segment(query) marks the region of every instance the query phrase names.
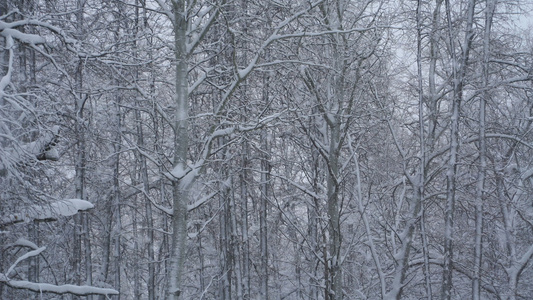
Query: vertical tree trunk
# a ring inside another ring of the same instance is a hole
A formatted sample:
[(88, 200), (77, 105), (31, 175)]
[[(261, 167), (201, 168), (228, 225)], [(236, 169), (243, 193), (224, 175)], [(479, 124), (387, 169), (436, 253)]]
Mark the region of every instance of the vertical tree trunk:
[[(21, 44), (21, 52), (20, 58), (21, 72), (24, 76), (24, 82), (29, 85), (30, 89), (36, 85), (36, 61), (35, 50), (25, 45)], [(39, 282), (40, 265), (39, 264), (40, 256), (35, 256), (30, 258), (29, 259), (29, 265), (28, 280), (32, 282)], [(28, 234), (33, 242), (40, 245), (39, 222), (33, 222), (28, 229), (29, 230)], [(33, 1), (25, 1), (20, 4), (19, 10), (31, 15), (35, 9)], [(20, 27), (21, 32), (27, 32), (31, 34), (35, 32), (30, 28), (26, 29), (25, 27)], [(30, 102), (35, 102), (35, 97), (28, 95)], [(25, 88), (22, 92), (27, 92)]]
[[(293, 259), (294, 269), (294, 273), (296, 278), (292, 278), (296, 283), (296, 289), (295, 294), (296, 299), (304, 299), (303, 296), (304, 295), (302, 287), (302, 274), (301, 257), (300, 252), (303, 250), (300, 244), (296, 243), (298, 240), (298, 233), (294, 226), (290, 226), (288, 229), (288, 233), (290, 238), (293, 242), (293, 247), (294, 255)], [(296, 213), (295, 208), (296, 207), (292, 206), (289, 209), (291, 210), (290, 215), (295, 217)]]
[[(235, 288), (236, 294), (234, 299), (242, 300), (244, 296), (243, 295), (242, 268), (241, 270), (241, 247), (238, 232), (238, 226), (236, 217), (237, 213), (235, 203), (235, 197), (232, 187), (233, 183), (229, 180), (224, 183), (225, 185), (226, 193), (228, 194), (230, 223), (231, 227), (231, 238), (233, 261), (234, 266), (235, 282)], [(226, 177), (230, 175), (228, 173)]]
[(446, 175), (447, 182), (445, 212), (444, 243), (444, 252), (443, 273), (441, 299), (446, 300), (450, 300), (452, 296), (452, 290), (453, 284), (452, 280), (453, 266), (453, 241), (454, 219), (456, 196), (456, 185), (459, 144), (459, 123), (461, 106), (466, 69), (469, 55), (471, 42), (473, 37), (472, 30), (475, 2), (475, 0), (469, 0), (468, 4), (467, 21), (465, 31), (465, 39), (462, 47), (463, 52), (459, 58), (457, 58), (456, 49), (452, 27), (452, 13), (449, 0), (445, 0), (446, 9), (451, 57), (453, 76), (453, 82), (452, 107), (450, 123), (450, 152)]
[(223, 208), (220, 214), (219, 227), (220, 225), (220, 275), (221, 277), (219, 289), (219, 299), (226, 300), (232, 299), (232, 261), (233, 256), (231, 248), (230, 226), (229, 221), (230, 217), (228, 196), (227, 195), (227, 190), (220, 186), (219, 206)]
[[(141, 271), (140, 266), (141, 256), (139, 248), (139, 241), (141, 238), (139, 234), (138, 225), (139, 224), (137, 211), (132, 210), (131, 215), (132, 222), (133, 251), (132, 256), (136, 262), (133, 266), (133, 295), (136, 300), (141, 298), (141, 285), (140, 281)], [(134, 173), (134, 179), (133, 183), (138, 184), (139, 175), (138, 175), (137, 170)], [(139, 206), (137, 197), (134, 197), (132, 203), (133, 207), (137, 207)], [(136, 170), (138, 168), (136, 163)]]
[[(269, 282), (268, 235), (268, 226), (267, 222), (268, 212), (267, 214), (269, 191), (270, 169), (270, 163), (268, 157), (264, 154), (261, 159), (261, 169), (260, 188), (261, 192), (260, 199), (259, 217), (260, 243), (260, 253), (261, 257), (260, 264), (260, 299), (265, 300), (269, 299), (269, 292), (268, 288)], [(264, 130), (261, 135), (263, 140), (262, 147), (263, 153), (270, 153), (269, 152), (269, 148), (268, 133)], [(264, 98), (269, 96), (264, 94)]]
[[(39, 282), (39, 275), (40, 271), (39, 260), (39, 256), (35, 257), (31, 257), (29, 261), (28, 276), (28, 280), (31, 282)], [(39, 230), (39, 223), (34, 221), (29, 226), (28, 230), (28, 234), (32, 242), (38, 245), (40, 245)]]
[[(132, 226), (134, 243), (133, 256), (137, 262), (133, 267), (133, 283), (134, 281), (133, 294), (136, 300), (141, 298), (140, 265), (141, 253), (139, 247), (140, 240), (144, 240), (140, 236), (138, 228), (138, 215), (135, 209), (131, 212), (132, 216)], [(139, 1), (135, 0), (134, 19), (134, 23), (133, 32), (134, 36), (133, 47), (133, 54), (136, 60), (138, 57), (138, 43), (140, 27)], [(139, 182), (143, 183), (143, 176), (142, 174), (145, 167), (142, 162), (144, 156), (138, 150), (135, 154), (135, 169), (132, 181), (134, 186), (139, 184)], [(142, 134), (142, 126), (139, 109), (136, 109), (134, 114), (137, 132), (137, 144), (139, 148), (144, 149)], [(139, 80), (139, 73), (138, 68), (134, 68), (134, 79), (136, 84)], [(134, 207), (138, 207), (138, 197), (134, 197), (133, 202)], [(139, 95), (136, 98), (136, 104), (138, 107), (142, 107), (139, 100)], [(147, 222), (143, 222), (145, 228), (151, 229)], [(144, 189), (145, 193), (149, 193), (149, 189)], [(146, 247), (149, 247), (153, 244), (150, 244)], [(145, 188), (144, 183), (142, 188)]]
[[(516, 246), (512, 231), (513, 231), (512, 218), (513, 212), (512, 205), (508, 205), (506, 198), (506, 194), (504, 176), (505, 176), (502, 171), (501, 165), (505, 165), (505, 159), (502, 164), (497, 167), (501, 169), (497, 171), (496, 178), (496, 188), (498, 200), (500, 207), (500, 213), (501, 213), (504, 232), (506, 253), (505, 253), (508, 258), (506, 268), (509, 271), (513, 271), (513, 264), (517, 253)], [(508, 274), (508, 288), (507, 292), (508, 298), (510, 300), (516, 299), (516, 283), (517, 283), (515, 274)]]
[(318, 216), (317, 209), (319, 204), (317, 198), (313, 198), (310, 205), (308, 203), (308, 233), (310, 242), (309, 243), (311, 248), (308, 255), (312, 258), (309, 261), (308, 267), (310, 271), (309, 284), (309, 289), (308, 293), (311, 300), (315, 300), (319, 299), (319, 292), (318, 288), (319, 284), (317, 269), (319, 264), (319, 260), (317, 256), (321, 252), (319, 248), (318, 229)]
[[(250, 150), (250, 146), (247, 139), (244, 139), (241, 150), (241, 160), (240, 188), (241, 198), (240, 198), (242, 217), (241, 225), (242, 243), (242, 263), (242, 275), (244, 299), (251, 299), (250, 280), (250, 246), (249, 242), (248, 197), (248, 182), (251, 178), (249, 170)], [(250, 99), (248, 92), (247, 85), (245, 85), (241, 88), (242, 94), (242, 106), (244, 110), (244, 122), (250, 111), (248, 108), (248, 102)], [(240, 3), (241, 9), (244, 15), (248, 15), (248, 0), (241, 0)], [(250, 26), (248, 17), (243, 20), (243, 26), (242, 30), (245, 36), (248, 35), (248, 30)], [(247, 40), (243, 40), (242, 45), (243, 49), (248, 49), (249, 47)], [(247, 50), (242, 55), (243, 61), (248, 61)]]
[[(203, 250), (202, 236), (198, 235), (198, 242), (197, 249), (199, 257), (200, 263), (199, 269), (200, 275), (200, 279), (199, 277), (200, 283), (200, 289), (199, 289), (202, 295), (202, 300), (203, 298), (203, 294), (206, 290), (205, 277), (205, 260)], [(202, 225), (197, 223), (196, 228), (196, 232), (200, 232)]]
[[(188, 21), (186, 8), (184, 0), (172, 0), (173, 11), (174, 39), (174, 50), (176, 67), (174, 105), (175, 112), (174, 117), (174, 157), (173, 164), (179, 170), (186, 170), (187, 166), (188, 147), (189, 143), (188, 128), (188, 115), (189, 111), (188, 94), (188, 59), (186, 49), (187, 40), (186, 34)], [(188, 215), (187, 206), (189, 198), (189, 182), (182, 183), (180, 178), (175, 178), (172, 182), (173, 212), (172, 219), (172, 230), (171, 245), (169, 263), (169, 288), (167, 294), (167, 299), (172, 300), (178, 300), (183, 290), (182, 281), (184, 261), (186, 257), (187, 225), (187, 221)]]
[[(0, 78), (3, 78), (8, 73), (10, 57), (10, 51), (7, 50), (8, 44), (7, 40), (8, 38), (3, 35), (0, 39), (0, 49), (6, 49), (1, 52), (0, 57)], [(0, 1), (0, 12), (7, 12), (9, 8), (8, 5), (8, 1)], [(0, 98), (0, 106), (3, 106), (5, 102), (3, 95)], [(11, 21), (10, 18), (5, 18), (4, 22)], [(0, 288), (0, 292), (4, 289)], [(0, 141), (3, 141), (3, 136)]]
[[(270, 137), (267, 129), (262, 129), (260, 135), (261, 141), (260, 146), (262, 151), (260, 163), (260, 192), (259, 215), (260, 249), (260, 253), (261, 257), (260, 262), (260, 300), (269, 300), (269, 275), (268, 227), (268, 207), (270, 183), (270, 174), (271, 170), (270, 159)], [(269, 75), (267, 73), (263, 75), (262, 82), (262, 101), (263, 105), (268, 106), (270, 99)], [(270, 53), (267, 49), (265, 52), (265, 60), (270, 60)], [(266, 23), (270, 26), (272, 21), (269, 16)]]
[[(77, 141), (77, 154), (75, 160), (75, 197), (78, 199), (85, 199), (85, 176), (86, 154), (85, 128), (83, 112), (85, 101), (87, 96), (83, 94), (83, 60), (79, 58), (75, 75), (75, 86), (76, 90), (74, 95), (76, 95), (75, 102), (76, 121), (75, 130)], [(75, 222), (73, 263), (74, 273), (74, 282), (79, 285), (81, 284), (81, 265), (83, 230), (85, 227), (84, 214), (79, 214), (74, 217)], [(77, 34), (81, 37), (83, 33), (84, 20), (83, 15), (84, 1), (78, 0), (76, 17), (77, 21)]]
[[(154, 224), (151, 200), (145, 198), (145, 231), (147, 242), (148, 278), (146, 278), (148, 295), (148, 300), (155, 300), (155, 264), (154, 241), (154, 232), (153, 230)], [(147, 160), (143, 154), (138, 153), (140, 168), (139, 170), (144, 191), (148, 196), (150, 192)], [(146, 2), (142, 0), (143, 17), (143, 21), (141, 24), (141, 20), (139, 10), (139, 0), (136, 0), (135, 17), (135, 36), (140, 39), (139, 32), (142, 25), (146, 23)], [(137, 127), (137, 143), (139, 148), (144, 149), (145, 147), (143, 127), (142, 126), (143, 122), (140, 110), (135, 110), (135, 116)], [(153, 101), (154, 90), (155, 88), (152, 83), (150, 86), (150, 101)], [(135, 68), (135, 79), (139, 81), (139, 69)], [(136, 56), (138, 49), (138, 43), (136, 38), (134, 46)], [(137, 106), (142, 107), (141, 101), (137, 101)], [(149, 56), (152, 62), (152, 52), (150, 51)], [(148, 44), (151, 46), (151, 39)]]
[[(115, 226), (113, 231), (114, 247), (114, 288), (120, 293), (116, 296), (116, 300), (120, 299), (122, 271), (121, 273), (122, 263), (122, 253), (121, 249), (122, 233), (122, 217), (120, 175), (120, 154), (122, 150), (122, 116), (121, 111), (122, 97), (122, 91), (117, 89), (114, 93), (114, 99), (113, 106), (114, 118), (113, 123), (114, 127), (112, 130), (114, 136), (113, 139), (113, 195), (113, 214), (115, 221)], [(120, 41), (119, 31), (118, 27), (114, 34), (116, 40)], [(120, 87), (121, 83), (117, 77), (115, 85)], [(119, 5), (116, 9), (120, 10), (123, 8)], [(120, 22), (122, 20), (115, 20), (116, 22)]]
[(244, 299), (250, 299), (251, 295), (250, 288), (250, 252), (248, 228), (249, 228), (248, 215), (248, 180), (250, 175), (248, 170), (249, 166), (249, 155), (250, 149), (249, 144), (245, 141), (242, 146), (241, 163), (240, 185), (242, 220), (241, 226), (242, 236), (243, 266), (242, 265), (243, 273), (243, 287)]
[[(85, 265), (85, 275), (86, 279), (85, 284), (89, 286), (93, 286), (93, 280), (92, 275), (93, 271), (92, 264), (92, 250), (90, 238), (90, 215), (85, 212), (81, 213), (83, 224), (83, 235), (82, 233), (84, 247)], [(93, 295), (88, 295), (87, 298), (89, 300), (93, 300)]]
[(437, 61), (439, 58), (439, 46), (441, 26), (441, 9), (443, 0), (436, 0), (436, 5), (433, 12), (430, 40), (430, 55), (428, 81), (429, 88), (428, 115), (428, 130), (427, 139), (428, 151), (433, 151), (436, 137), (435, 136), (437, 128), (438, 110), (438, 94), (436, 85), (437, 65)]
[(340, 253), (341, 243), (340, 212), (338, 194), (338, 188), (339, 160), (338, 156), (340, 152), (338, 148), (340, 139), (340, 124), (336, 116), (334, 122), (330, 128), (330, 144), (328, 161), (327, 180), (327, 205), (328, 225), (329, 241), (328, 254), (326, 258), (328, 269), (329, 280), (326, 281), (326, 299), (337, 300), (342, 300), (343, 296), (342, 285), (342, 273)]
[[(327, 95), (325, 99), (328, 99), (329, 107), (322, 110), (323, 117), (328, 126), (327, 141), (328, 147), (326, 161), (327, 195), (328, 245), (326, 261), (328, 279), (326, 279), (326, 300), (343, 300), (343, 275), (341, 263), (341, 251), (342, 235), (340, 223), (339, 184), (341, 146), (341, 127), (347, 128), (347, 123), (343, 123), (343, 108), (345, 101), (353, 104), (354, 98), (346, 99), (345, 85), (347, 78), (345, 78), (347, 65), (345, 60), (346, 38), (342, 33), (331, 34), (331, 62), (335, 71), (327, 84), (332, 91), (332, 95)], [(343, 16), (346, 8), (343, 1), (335, 1), (330, 7), (320, 6), (324, 19), (325, 24), (329, 30), (343, 30)], [(351, 104), (347, 105), (347, 114), (351, 114)]]
[[(113, 214), (115, 218), (115, 226), (113, 231), (114, 237), (114, 261), (115, 265), (114, 272), (115, 277), (114, 280), (114, 287), (120, 293), (121, 289), (121, 265), (122, 261), (121, 252), (121, 232), (122, 228), (121, 215), (121, 197), (119, 175), (120, 177), (120, 156), (122, 139), (121, 138), (121, 117), (120, 108), (121, 98), (120, 91), (118, 91), (115, 100), (115, 119), (114, 123), (115, 127), (114, 148), (113, 184), (114, 197), (113, 204), (114, 211)], [(120, 294), (115, 297), (120, 300)]]
[(421, 197), (415, 201), (420, 201), (420, 216), (421, 214), (420, 229), (424, 261), (424, 270), (423, 270), (425, 281), (426, 295), (428, 300), (432, 300), (431, 274), (430, 270), (428, 245), (425, 224), (425, 205), (424, 201), (425, 193), (426, 169), (426, 148), (424, 114), (423, 84), (422, 65), (422, 40), (421, 7), (421, 0), (417, 2), (416, 18), (417, 22), (417, 61), (418, 83), (418, 93), (419, 97), (418, 102), (419, 139), (420, 147), (420, 158), (417, 182), (418, 196)]
[[(113, 221), (113, 193), (109, 193), (107, 198), (105, 201), (105, 211), (104, 220), (107, 222), (103, 225), (104, 235), (103, 239), (104, 243), (102, 247), (102, 256), (101, 261), (102, 261), (99, 273), (99, 280), (103, 282), (108, 282), (109, 269), (111, 260), (110, 258), (111, 254), (112, 241)], [(106, 300), (106, 295), (100, 295), (99, 300)], [(109, 166), (112, 168), (112, 165)]]
[[(310, 271), (309, 284), (309, 299), (314, 300), (319, 300), (319, 293), (318, 266), (320, 265), (319, 254), (321, 253), (319, 243), (319, 214), (318, 210), (320, 206), (319, 199), (315, 197), (313, 197), (307, 206), (308, 220), (307, 231), (310, 250), (308, 254), (310, 258), (308, 267)], [(322, 169), (320, 166), (320, 156), (316, 148), (312, 147), (311, 150), (311, 165), (313, 169), (313, 183), (312, 181), (313, 192), (318, 195), (320, 190), (320, 180)], [(311, 116), (310, 119), (310, 123), (309, 128), (314, 128), (315, 117)], [(325, 261), (326, 257), (321, 258)]]
[[(260, 300), (269, 300), (269, 272), (268, 229), (268, 207), (270, 183), (270, 174), (271, 170), (270, 161), (270, 136), (266, 129), (261, 130), (261, 149), (260, 184), (259, 225), (260, 237), (260, 253), (261, 257), (260, 264)], [(269, 82), (269, 78), (268, 74), (265, 74), (262, 79), (263, 80), (262, 93), (262, 101), (265, 106), (269, 103), (270, 99)], [(266, 60), (270, 59), (268, 50), (265, 54)], [(270, 26), (271, 21), (269, 17), (268, 22)]]
[(476, 190), (475, 209), (475, 238), (474, 261), (472, 287), (472, 300), (481, 300), (481, 282), (483, 230), (483, 206), (485, 195), (484, 191), (485, 187), (485, 178), (487, 166), (486, 129), (485, 113), (486, 107), (486, 101), (489, 95), (488, 91), (489, 79), (490, 38), (493, 15), (496, 3), (492, 0), (487, 0), (485, 11), (485, 24), (483, 50), (483, 83), (484, 91), (480, 97), (479, 112), (479, 164)]
[[(154, 221), (151, 202), (147, 198), (145, 201), (145, 209), (146, 213), (145, 217), (146, 223), (147, 246), (148, 262), (148, 276), (147, 280), (148, 300), (155, 300), (155, 264), (154, 241), (154, 234), (153, 229), (154, 225)], [(147, 169), (147, 165), (146, 158), (141, 155), (141, 173), (143, 185), (144, 190), (149, 194), (149, 185)], [(142, 136), (143, 138), (142, 128), (139, 136), (141, 140), (139, 145), (143, 145)]]

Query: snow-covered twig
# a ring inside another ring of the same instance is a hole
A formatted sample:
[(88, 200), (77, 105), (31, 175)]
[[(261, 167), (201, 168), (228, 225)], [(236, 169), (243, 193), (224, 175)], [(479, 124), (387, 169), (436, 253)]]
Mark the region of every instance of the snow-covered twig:
[(66, 199), (46, 205), (36, 205), (25, 209), (21, 212), (0, 217), (0, 226), (4, 226), (22, 222), (29, 222), (35, 220), (45, 221), (50, 220), (54, 220), (62, 216), (71, 216), (81, 211), (92, 209), (94, 205), (87, 201), (79, 199)]
[(19, 257), (8, 270), (5, 275), (5, 276), (7, 279), (9, 275), (21, 261), (25, 260), (25, 259), (39, 255), (40, 253), (46, 249), (46, 247), (40, 247), (40, 248), (33, 250)]
[(17, 259), (10, 267), (5, 274), (0, 272), (0, 282), (14, 288), (30, 290), (32, 291), (41, 293), (46, 292), (58, 294), (71, 294), (83, 296), (86, 295), (117, 295), (120, 293), (113, 289), (89, 286), (65, 285), (56, 285), (45, 283), (38, 283), (21, 280), (12, 280), (9, 276), (15, 269), (20, 262), (31, 257), (37, 256), (47, 248), (45, 247), (38, 247), (33, 243), (24, 239), (19, 239), (15, 244), (32, 248), (35, 250), (30, 251), (19, 257)]
[(72, 294), (80, 296), (95, 295), (117, 295), (120, 293), (114, 289), (106, 288), (102, 288), (90, 286), (79, 286), (67, 284), (65, 285), (56, 285), (45, 283), (36, 283), (27, 281), (11, 280), (5, 280), (5, 276), (0, 276), (0, 281), (13, 288), (30, 290), (35, 292), (42, 293), (68, 294)]

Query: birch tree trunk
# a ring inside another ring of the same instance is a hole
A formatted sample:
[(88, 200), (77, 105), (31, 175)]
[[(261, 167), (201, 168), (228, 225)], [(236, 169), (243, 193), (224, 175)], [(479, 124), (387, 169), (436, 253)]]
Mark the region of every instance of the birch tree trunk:
[[(188, 114), (189, 110), (188, 95), (188, 62), (186, 45), (187, 45), (186, 35), (188, 22), (186, 8), (184, 0), (172, 0), (174, 33), (174, 51), (176, 68), (175, 81), (174, 108), (174, 122), (173, 126), (174, 134), (174, 155), (173, 164), (180, 170), (185, 170), (187, 161), (189, 143), (188, 126)], [(167, 299), (172, 300), (178, 300), (183, 289), (182, 284), (182, 280), (184, 261), (186, 257), (187, 225), (187, 205), (189, 201), (189, 183), (185, 182), (180, 182), (182, 178), (174, 178), (172, 182), (173, 212), (172, 219), (172, 232), (169, 265), (170, 270), (169, 275), (169, 286), (167, 294)]]

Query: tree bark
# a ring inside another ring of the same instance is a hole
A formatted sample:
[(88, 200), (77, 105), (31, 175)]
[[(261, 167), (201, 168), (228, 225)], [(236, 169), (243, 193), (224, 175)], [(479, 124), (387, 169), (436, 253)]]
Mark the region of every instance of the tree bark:
[(489, 82), (490, 37), (491, 34), (492, 20), (496, 4), (494, 0), (487, 0), (485, 11), (485, 23), (483, 47), (483, 68), (482, 73), (484, 91), (480, 97), (479, 110), (479, 162), (475, 204), (475, 238), (474, 261), (472, 281), (472, 300), (481, 300), (481, 285), (483, 230), (483, 209), (485, 198), (485, 181), (487, 165), (486, 127), (486, 102), (489, 96), (488, 90)]
[[(184, 171), (187, 167), (188, 147), (189, 143), (188, 126), (188, 115), (189, 111), (188, 94), (188, 60), (186, 47), (187, 43), (186, 35), (188, 22), (186, 8), (184, 0), (172, 0), (173, 9), (174, 41), (175, 68), (176, 72), (175, 76), (174, 115), (174, 153), (173, 165)], [(186, 257), (187, 225), (188, 214), (187, 207), (189, 200), (189, 182), (182, 183), (183, 178), (176, 178), (172, 180), (172, 191), (173, 205), (172, 226), (171, 249), (169, 264), (170, 271), (169, 276), (169, 287), (167, 293), (167, 299), (172, 300), (178, 300), (183, 290), (182, 281), (184, 261)]]
[[(85, 199), (86, 148), (84, 114), (84, 106), (88, 96), (83, 93), (83, 63), (82, 58), (78, 59), (75, 77), (75, 110), (76, 114), (75, 119), (75, 131), (77, 143), (75, 162), (75, 197), (78, 199)], [(83, 232), (87, 227), (84, 214), (77, 214), (74, 219), (75, 220), (74, 237), (74, 251), (73, 255), (74, 281), (77, 285), (81, 285), (82, 279), (81, 274), (82, 270), (81, 266), (82, 252), (82, 248), (83, 242), (90, 243)], [(80, 38), (83, 34), (84, 20), (84, 2), (78, 0), (76, 18), (77, 22), (76, 27), (77, 33)], [(93, 281), (90, 277), (86, 280)], [(85, 246), (90, 248), (90, 245)]]
[(455, 214), (457, 168), (458, 164), (459, 140), (459, 125), (461, 110), (461, 104), (463, 96), (463, 88), (465, 84), (465, 74), (469, 56), (470, 48), (473, 37), (472, 29), (473, 23), (475, 0), (469, 0), (468, 7), (464, 43), (462, 47), (463, 51), (458, 59), (456, 52), (457, 50), (455, 43), (452, 22), (452, 13), (449, 0), (445, 0), (446, 10), (451, 57), (453, 76), (453, 83), (452, 106), (450, 122), (450, 152), (446, 175), (447, 180), (445, 212), (444, 239), (444, 257), (442, 282), (441, 299), (448, 300), (452, 299), (452, 292), (453, 284), (452, 280), (453, 266), (454, 212)]
[[(139, 171), (145, 194), (144, 201), (145, 199), (145, 231), (147, 242), (148, 275), (147, 284), (148, 300), (155, 300), (155, 264), (154, 241), (154, 221), (151, 202), (148, 198), (150, 191), (148, 173), (147, 159), (142, 153), (138, 153), (140, 167)], [(140, 13), (139, 0), (136, 0), (135, 17), (135, 31), (136, 37), (140, 38), (139, 34), (143, 28), (141, 24), (146, 24), (146, 2), (142, 0), (142, 19)], [(137, 143), (140, 149), (145, 149), (145, 143), (142, 116), (140, 110), (135, 110), (135, 116), (137, 127)], [(153, 84), (150, 84), (150, 92), (149, 90), (150, 101), (154, 101), (153, 97), (155, 88)], [(138, 42), (136, 38), (134, 46), (135, 54), (136, 56), (138, 53)], [(139, 80), (139, 68), (135, 68), (135, 80)], [(153, 60), (152, 53), (150, 50), (149, 56), (151, 61)], [(141, 101), (137, 101), (137, 106), (142, 107)], [(153, 73), (152, 66), (149, 67), (151, 74)], [(149, 39), (148, 44), (152, 46), (151, 39)]]
[[(261, 256), (260, 263), (260, 299), (265, 300), (269, 300), (269, 261), (268, 254), (269, 256), (268, 245), (268, 225), (267, 221), (268, 213), (267, 213), (269, 193), (270, 167), (269, 158), (263, 155), (261, 159), (261, 169), (260, 188), (261, 192), (260, 197), (259, 220), (260, 225), (260, 252)], [(262, 142), (263, 153), (269, 153), (268, 133), (263, 130), (262, 135), (263, 144)]]
[(248, 203), (248, 181), (250, 177), (248, 169), (250, 167), (249, 164), (250, 147), (247, 141), (245, 141), (242, 146), (241, 160), (242, 160), (241, 164), (240, 185), (240, 190), (242, 218), (241, 228), (242, 234), (243, 268), (243, 287), (244, 299), (251, 299), (250, 274), (250, 245), (248, 227), (249, 229), (248, 212), (249, 214)]
[[(420, 225), (420, 231), (424, 261), (424, 267), (423, 271), (425, 280), (426, 295), (428, 300), (432, 299), (431, 273), (430, 269), (428, 244), (425, 224), (426, 220), (424, 199), (425, 195), (426, 169), (426, 144), (425, 133), (424, 110), (424, 94), (423, 85), (422, 62), (422, 39), (421, 0), (417, 2), (416, 18), (417, 22), (417, 53), (418, 97), (418, 110), (420, 157), (419, 168), (416, 180), (418, 192), (419, 199), (415, 200), (420, 202), (420, 214), (421, 218)], [(441, 4), (437, 3), (437, 12)]]

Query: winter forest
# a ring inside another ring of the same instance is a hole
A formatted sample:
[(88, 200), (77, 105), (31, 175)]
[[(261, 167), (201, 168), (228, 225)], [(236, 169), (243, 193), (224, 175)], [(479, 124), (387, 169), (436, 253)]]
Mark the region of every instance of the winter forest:
[(0, 0), (0, 299), (170, 299), (271, 300), (426, 299), (533, 299), (533, 65), (532, 2), (526, 0)]

